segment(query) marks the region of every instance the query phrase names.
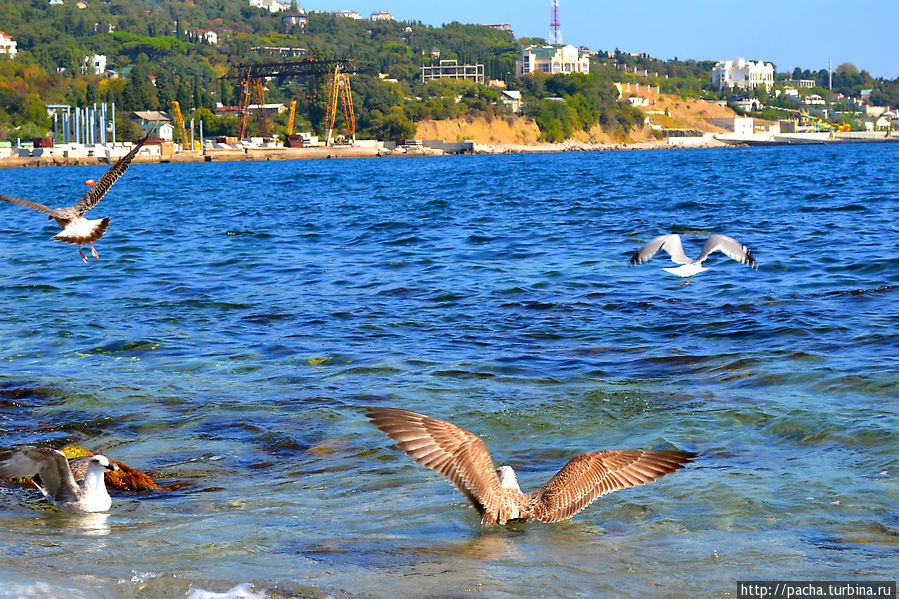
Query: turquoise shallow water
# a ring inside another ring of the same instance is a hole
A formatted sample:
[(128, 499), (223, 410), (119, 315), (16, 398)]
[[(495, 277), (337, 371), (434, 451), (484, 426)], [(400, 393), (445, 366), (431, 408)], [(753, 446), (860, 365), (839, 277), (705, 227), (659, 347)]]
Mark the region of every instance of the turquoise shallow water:
[[(173, 493), (116, 496), (109, 514), (77, 518), (47, 511), (35, 492), (0, 485), (0, 597), (187, 597), (192, 588), (223, 591), (240, 584), (320, 596), (663, 597), (734, 596), (737, 579), (895, 579), (899, 552), (899, 349), (899, 146), (805, 147), (133, 166), (90, 216), (113, 218), (96, 260), (84, 267), (73, 247), (48, 240), (56, 227), (37, 212), (0, 204), (0, 445), (75, 442), (187, 486)], [(414, 464), (363, 418), (359, 405), (401, 406), (445, 418), (484, 437), (497, 462), (515, 466), (524, 489), (535, 488), (578, 452), (607, 448), (678, 448), (702, 453), (695, 465), (650, 485), (605, 496), (567, 523), (481, 528), (475, 511), (441, 477)], [(664, 232), (681, 232), (687, 254), (696, 254), (709, 232), (726, 232), (751, 247), (761, 266), (756, 272), (716, 253), (687, 288), (662, 270), (665, 258), (628, 268), (628, 257), (643, 243)], [(0, 170), (0, 192), (62, 205), (83, 193), (82, 180), (102, 174), (102, 166)]]

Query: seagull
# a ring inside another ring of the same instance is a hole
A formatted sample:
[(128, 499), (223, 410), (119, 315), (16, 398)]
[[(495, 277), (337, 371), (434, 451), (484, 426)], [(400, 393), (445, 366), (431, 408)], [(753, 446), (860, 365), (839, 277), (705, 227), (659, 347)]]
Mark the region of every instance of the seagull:
[(520, 489), (514, 470), (506, 464), (495, 470), (488, 448), (479, 437), (450, 423), (405, 409), (367, 407), (365, 413), (366, 417), (418, 463), (441, 474), (469, 500), (481, 515), (481, 524), (505, 524), (510, 521), (534, 518), (544, 522), (556, 522), (568, 519), (587, 507), (599, 497), (610, 492), (647, 483), (680, 469), (699, 455), (691, 452), (659, 450), (618, 450), (596, 451), (576, 456), (545, 484), (527, 495)]
[(153, 130), (150, 130), (143, 139), (137, 142), (131, 150), (117, 161), (94, 185), (90, 179), (85, 183), (92, 186), (74, 206), (55, 209), (34, 201), (0, 194), (0, 200), (48, 214), (50, 219), (54, 219), (63, 230), (51, 238), (63, 242), (77, 245), (82, 260), (87, 265), (88, 259), (81, 247), (85, 243), (91, 246), (91, 252), (94, 258), (99, 259), (99, 255), (93, 244), (103, 236), (110, 222), (108, 216), (98, 220), (91, 220), (84, 217), (85, 213), (98, 204), (109, 189), (125, 172), (133, 159), (147, 140)]
[[(672, 261), (682, 266), (662, 269), (681, 278), (681, 287), (690, 283), (694, 275), (709, 269), (701, 266), (702, 262), (713, 252), (720, 251), (732, 259), (757, 269), (759, 264), (751, 255), (749, 248), (729, 236), (718, 234), (712, 234), (706, 241), (698, 258), (691, 259), (685, 255), (679, 234), (670, 234), (657, 237), (635, 252), (629, 263), (632, 265), (647, 262), (660, 250), (666, 251), (670, 256)], [(684, 277), (689, 277), (685, 284)]]
[(105, 512), (111, 507), (111, 499), (106, 488), (104, 477), (105, 472), (118, 470), (117, 466), (105, 456), (100, 454), (68, 460), (62, 452), (46, 447), (24, 446), (16, 450), (0, 452), (0, 478), (33, 477), (34, 484), (51, 503), (64, 510), (79, 512)]

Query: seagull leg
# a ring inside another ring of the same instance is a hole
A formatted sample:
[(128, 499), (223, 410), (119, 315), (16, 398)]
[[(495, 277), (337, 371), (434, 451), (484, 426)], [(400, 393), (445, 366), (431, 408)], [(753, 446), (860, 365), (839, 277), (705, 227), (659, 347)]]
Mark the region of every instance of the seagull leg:
[(88, 262), (87, 258), (80, 245), (79, 244), (78, 249), (79, 253), (84, 263), (87, 264)]
[(99, 260), (99, 255), (97, 251), (94, 247), (95, 246), (91, 245), (91, 253), (94, 258), (98, 260)]
[(680, 287), (683, 287), (684, 285), (684, 281), (683, 277), (681, 278)]
[(689, 279), (687, 280), (685, 284), (688, 285), (689, 285), (692, 280), (693, 276), (695, 276), (696, 275), (691, 275)]

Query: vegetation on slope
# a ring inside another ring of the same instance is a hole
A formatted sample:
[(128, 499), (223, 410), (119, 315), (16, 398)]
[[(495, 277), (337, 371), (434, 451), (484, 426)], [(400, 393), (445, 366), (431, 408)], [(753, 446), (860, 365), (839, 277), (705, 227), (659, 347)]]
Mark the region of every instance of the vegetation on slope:
[[(604, 131), (625, 133), (643, 126), (640, 112), (619, 102), (612, 83), (638, 81), (633, 69), (641, 71), (640, 81), (658, 85), (662, 92), (688, 97), (714, 97), (708, 83), (712, 61), (660, 61), (644, 55), (632, 56), (618, 52), (600, 53), (593, 59), (590, 76), (533, 74), (518, 80), (514, 75), (521, 44), (543, 40), (513, 39), (511, 34), (484, 26), (450, 23), (437, 28), (413, 22), (355, 20), (328, 13), (309, 13), (306, 28), (288, 25), (280, 14), (249, 6), (245, 0), (115, 0), (91, 2), (82, 10), (73, 2), (50, 6), (46, 0), (0, 0), (1, 27), (17, 41), (20, 53), (13, 61), (0, 56), (0, 139), (43, 135), (52, 124), (42, 107), (46, 104), (91, 105), (96, 102), (116, 102), (119, 133), (136, 136), (135, 126), (123, 117), (135, 110), (169, 110), (177, 100), (186, 118), (202, 118), (208, 133), (235, 135), (239, 124), (234, 116), (215, 116), (216, 104), (236, 105), (239, 92), (232, 81), (221, 79), (231, 66), (240, 62), (282, 60), (259, 49), (267, 47), (301, 47), (310, 58), (352, 58), (367, 71), (353, 77), (353, 93), (359, 136), (395, 139), (414, 135), (417, 122), (466, 116), (491, 119), (510, 115), (494, 89), (470, 82), (448, 81), (421, 83), (421, 66), (444, 60), (484, 64), (486, 79), (501, 79), (522, 92), (525, 115), (537, 121), (543, 140), (558, 141), (600, 125)], [(266, 101), (287, 103), (296, 99), (300, 126), (322, 134), (325, 114), (324, 77), (267, 81)], [(854, 92), (865, 86), (875, 89), (872, 101), (899, 104), (899, 82), (886, 82), (846, 67), (838, 70), (833, 83)], [(85, 56), (104, 54), (118, 78), (82, 73)], [(219, 33), (219, 43), (211, 46), (195, 34), (202, 29)], [(283, 131), (286, 114), (275, 119)]]

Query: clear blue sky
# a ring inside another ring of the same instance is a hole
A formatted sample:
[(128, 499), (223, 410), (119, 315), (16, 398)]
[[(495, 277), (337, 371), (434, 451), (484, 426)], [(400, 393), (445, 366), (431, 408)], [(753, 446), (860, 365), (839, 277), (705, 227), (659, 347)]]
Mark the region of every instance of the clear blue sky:
[[(563, 42), (598, 50), (620, 50), (630, 52), (644, 52), (661, 59), (725, 60), (739, 57), (774, 62), (778, 72), (792, 71), (794, 67), (815, 70), (826, 68), (830, 58), (834, 68), (847, 61), (877, 77), (899, 78), (899, 48), (896, 6), (892, 1), (854, 0), (756, 0), (744, 3), (706, 0), (644, 0), (640, 2), (591, 0), (559, 0)], [(310, 0), (298, 0), (304, 10), (354, 10), (366, 18), (375, 10), (389, 10), (398, 20), (417, 21), (436, 26), (454, 21), (465, 23), (511, 23), (515, 37), (549, 37), (550, 0)]]

